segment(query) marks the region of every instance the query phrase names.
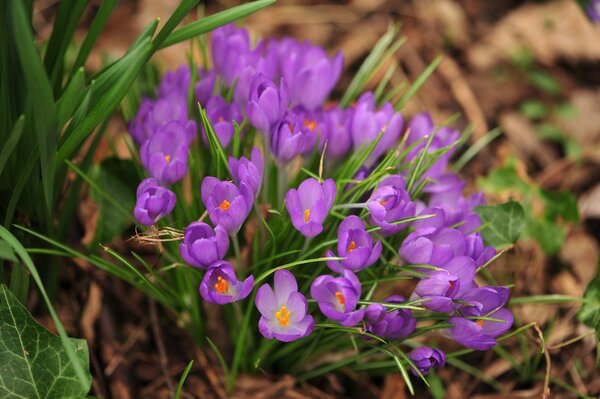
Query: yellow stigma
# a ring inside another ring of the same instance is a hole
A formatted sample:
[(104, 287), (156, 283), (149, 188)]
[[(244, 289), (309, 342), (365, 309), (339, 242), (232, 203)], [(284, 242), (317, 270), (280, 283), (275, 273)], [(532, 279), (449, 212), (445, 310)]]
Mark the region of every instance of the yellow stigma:
[(312, 131), (314, 131), (316, 128), (316, 122), (309, 119), (305, 119), (303, 122), (303, 125), (308, 128)]
[(289, 320), (291, 316), (291, 312), (288, 311), (285, 305), (281, 307), (281, 308), (275, 315), (280, 325), (285, 326), (289, 325)]
[(345, 298), (341, 292), (337, 291), (335, 294), (336, 297), (341, 305), (345, 305)]
[(221, 204), (220, 203), (219, 208), (223, 210), (223, 211), (227, 211), (230, 207), (231, 203), (229, 201), (225, 200), (223, 200)]
[(304, 212), (304, 219), (305, 223), (308, 223), (310, 216), (311, 213), (309, 209), (306, 209)]
[(476, 321), (476, 323), (478, 326), (483, 327), (484, 323), (485, 320), (481, 319), (481, 320)]
[(221, 294), (225, 294), (228, 290), (228, 282), (225, 280), (220, 276), (218, 276), (218, 281), (214, 286), (217, 292)]
[(165, 158), (166, 162), (169, 163), (170, 163), (171, 159), (171, 156), (170, 155), (166, 155)]
[(351, 241), (347, 249), (348, 254), (349, 253), (353, 252), (356, 248), (356, 243), (353, 241)]
[(387, 124), (383, 126), (381, 130), (383, 132), (385, 132), (387, 130), (388, 126)]

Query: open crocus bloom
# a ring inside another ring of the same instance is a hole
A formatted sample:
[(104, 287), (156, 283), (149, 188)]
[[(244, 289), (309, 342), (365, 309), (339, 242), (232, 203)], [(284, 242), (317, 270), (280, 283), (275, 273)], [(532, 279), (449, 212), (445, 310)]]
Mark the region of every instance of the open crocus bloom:
[[(352, 215), (346, 218), (340, 225), (338, 231), (338, 256), (344, 258), (340, 261), (334, 260), (330, 260), (326, 262), (330, 269), (342, 275), (346, 269), (355, 272), (365, 269), (375, 263), (381, 254), (382, 246), (381, 242), (377, 242), (373, 247), (372, 239), (365, 229), (365, 225), (359, 217)], [(326, 253), (327, 258), (336, 256), (330, 249)]]
[(354, 274), (350, 270), (345, 270), (342, 277), (335, 277), (328, 275), (321, 275), (314, 280), (311, 286), (311, 297), (316, 300), (322, 313), (330, 319), (338, 321), (342, 326), (353, 326), (359, 323), (363, 317), (365, 309), (355, 310), (361, 295), (361, 287), (360, 282)]
[(203, 179), (201, 187), (201, 195), (210, 219), (214, 225), (221, 225), (230, 235), (237, 232), (246, 219), (252, 207), (254, 199), (253, 193), (247, 184), (242, 182), (239, 188), (234, 184), (228, 181), (221, 181), (213, 176), (208, 176)]
[(290, 189), (286, 195), (286, 207), (291, 217), (292, 223), (296, 229), (300, 231), (305, 237), (314, 237), (321, 233), (323, 229), (323, 223), (329, 212), (335, 199), (336, 191), (336, 186), (333, 179), (327, 179), (322, 184), (312, 177), (303, 181), (297, 189)]
[(367, 207), (370, 213), (370, 221), (380, 227), (383, 235), (391, 235), (399, 232), (407, 226), (407, 223), (393, 223), (397, 221), (415, 216), (415, 205), (412, 201), (405, 187), (406, 185), (404, 180), (401, 176), (395, 175), (383, 179), (373, 193), (367, 203)]
[(237, 280), (233, 267), (230, 263), (221, 260), (212, 264), (205, 275), (200, 285), (199, 291), (202, 297), (208, 302), (218, 304), (224, 304), (241, 300), (247, 297), (253, 289), (254, 277), (250, 276), (242, 282)]
[(274, 275), (274, 290), (267, 284), (262, 285), (257, 292), (255, 303), (262, 316), (259, 321), (259, 331), (267, 339), (276, 339), (280, 341), (287, 342), (293, 341), (307, 336), (312, 332), (314, 325), (314, 321), (312, 316), (307, 314), (307, 302), (305, 296), (298, 292), (297, 282), (292, 273), (284, 269), (276, 271)]
[[(368, 305), (364, 315), (366, 330), (382, 338), (399, 339), (408, 335), (413, 332), (416, 326), (416, 320), (409, 309), (397, 309), (389, 312), (387, 307), (378, 303)], [(384, 303), (401, 303), (405, 301), (403, 297), (399, 295), (393, 295), (383, 300)]]

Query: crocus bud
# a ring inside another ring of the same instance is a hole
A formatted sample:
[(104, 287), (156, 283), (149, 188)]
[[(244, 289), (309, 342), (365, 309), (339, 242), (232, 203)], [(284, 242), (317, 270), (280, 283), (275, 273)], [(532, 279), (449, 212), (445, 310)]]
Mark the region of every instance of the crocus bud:
[(394, 223), (400, 220), (413, 217), (415, 214), (415, 206), (406, 190), (404, 180), (401, 176), (395, 175), (383, 179), (373, 193), (367, 203), (367, 208), (369, 209), (371, 222), (380, 227), (383, 234), (388, 235), (397, 233), (407, 226), (407, 223)]
[(271, 143), (271, 150), (279, 162), (288, 162), (298, 155), (311, 151), (315, 145), (317, 137), (316, 132), (309, 129), (303, 129), (302, 120), (294, 113), (287, 111), (283, 118), (276, 124), (272, 127), (270, 143)]
[(246, 107), (246, 111), (249, 123), (262, 133), (268, 135), (272, 126), (282, 118), (287, 109), (289, 100), (287, 86), (282, 78), (279, 89), (270, 79), (259, 73), (254, 78), (250, 85), (249, 100)]
[(226, 230), (220, 226), (216, 226), (214, 230), (208, 224), (201, 222), (192, 222), (185, 230), (183, 243), (179, 246), (180, 253), (185, 262), (193, 266), (201, 268), (206, 268), (215, 262), (222, 259), (225, 255), (229, 246), (229, 239)]
[[(224, 148), (228, 146), (235, 132), (234, 122), (241, 124), (243, 119), (240, 108), (236, 103), (229, 104), (220, 96), (213, 96), (208, 101), (206, 107), (206, 111), (209, 121), (210, 121), (221, 144)], [(202, 125), (201, 130), (203, 140), (207, 143), (206, 134)]]
[[(416, 319), (408, 309), (396, 309), (391, 311), (385, 306), (378, 303), (368, 305), (363, 316), (367, 331), (380, 337), (392, 339), (399, 339), (408, 335), (413, 332), (416, 326)], [(400, 303), (404, 302), (404, 298), (399, 295), (393, 295), (383, 300), (384, 303)]]
[(163, 217), (169, 214), (174, 208), (176, 201), (176, 197), (174, 193), (168, 189), (160, 186), (155, 178), (147, 178), (140, 183), (137, 189), (137, 199), (134, 211), (134, 216), (139, 223), (145, 225), (150, 226)]
[(251, 161), (244, 157), (242, 157), (238, 160), (231, 156), (228, 163), (230, 171), (235, 183), (239, 185), (244, 182), (249, 186), (255, 196), (259, 193), (261, 187), (263, 174), (263, 166), (264, 164), (262, 154), (258, 148), (254, 147), (251, 153)]
[[(446, 361), (446, 357), (443, 351), (425, 346), (416, 348), (409, 353), (409, 357), (419, 371), (423, 375), (427, 375), (429, 371), (432, 367), (438, 368), (443, 367)], [(412, 375), (418, 376), (417, 370), (411, 369)]]
[(449, 262), (455, 257), (465, 255), (466, 247), (465, 239), (462, 233), (455, 229), (449, 228), (445, 228), (437, 229), (433, 227), (424, 227), (416, 230), (408, 235), (401, 245), (399, 251), (399, 255), (407, 262), (413, 264), (421, 264), (437, 266), (443, 266)]

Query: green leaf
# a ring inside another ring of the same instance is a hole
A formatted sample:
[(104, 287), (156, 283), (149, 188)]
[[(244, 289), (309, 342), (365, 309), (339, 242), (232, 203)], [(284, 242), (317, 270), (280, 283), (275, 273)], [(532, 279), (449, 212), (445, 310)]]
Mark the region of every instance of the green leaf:
[(519, 237), (525, 225), (524, 211), (520, 204), (514, 201), (510, 201), (501, 205), (479, 206), (475, 208), (475, 212), (481, 217), (483, 225), (482, 233), (485, 243), (498, 248), (505, 246), (514, 244)]
[(526, 230), (526, 234), (537, 240), (544, 252), (551, 255), (559, 252), (563, 244), (566, 234), (566, 230), (564, 226), (556, 223), (556, 222), (542, 218), (538, 220), (530, 221), (527, 226)]
[(18, 260), (11, 247), (7, 242), (1, 239), (0, 240), (0, 259), (8, 260), (9, 261), (13, 262), (17, 262)]
[(600, 338), (600, 257), (597, 264), (597, 274), (587, 287), (583, 297), (584, 301), (578, 314), (578, 318), (582, 323), (596, 330), (597, 342)]
[(162, 43), (172, 32), (176, 27), (194, 7), (200, 0), (183, 0), (174, 12), (167, 21), (163, 27), (154, 40), (153, 44), (155, 48), (159, 48)]
[(421, 74), (410, 87), (408, 91), (403, 95), (395, 107), (396, 110), (401, 110), (406, 104), (410, 99), (420, 88), (427, 80), (435, 70), (444, 58), (440, 55), (434, 59), (431, 63)]
[(84, 94), (83, 90), (85, 82), (85, 75), (84, 68), (80, 67), (70, 80), (63, 93), (56, 104), (57, 121), (58, 127), (63, 127), (81, 103)]
[(24, 117), (25, 116), (21, 115), (14, 125), (12, 130), (7, 140), (3, 143), (3, 147), (0, 153), (0, 176), (8, 160), (13, 152), (21, 137), (23, 131), (24, 123)]
[(528, 77), (531, 84), (535, 87), (549, 94), (555, 95), (560, 93), (561, 88), (559, 84), (555, 78), (551, 75), (544, 71), (534, 70), (529, 73)]
[(544, 202), (544, 216), (550, 220), (556, 220), (559, 218), (575, 223), (579, 220), (579, 217), (576, 196), (569, 192), (552, 192), (541, 189), (540, 192), (540, 196)]
[(527, 118), (532, 119), (541, 119), (545, 117), (549, 114), (549, 108), (542, 102), (538, 100), (526, 100), (520, 104), (520, 110), (523, 115)]
[[(59, 337), (55, 336), (36, 322), (31, 316), (27, 310), (16, 298), (5, 285), (0, 285), (0, 370), (0, 396), (6, 398), (10, 397), (31, 398), (81, 398), (88, 392), (87, 388), (81, 385), (77, 378), (74, 367), (66, 353)], [(85, 340), (69, 338), (69, 342), (81, 363), (88, 365), (88, 348)], [(88, 373), (87, 380), (91, 382), (91, 377)]]
[(168, 47), (175, 44), (209, 32), (219, 27), (227, 24), (236, 20), (247, 16), (274, 3), (276, 0), (261, 0), (237, 6), (207, 17), (195, 22), (186, 25), (174, 31), (165, 39), (160, 48)]

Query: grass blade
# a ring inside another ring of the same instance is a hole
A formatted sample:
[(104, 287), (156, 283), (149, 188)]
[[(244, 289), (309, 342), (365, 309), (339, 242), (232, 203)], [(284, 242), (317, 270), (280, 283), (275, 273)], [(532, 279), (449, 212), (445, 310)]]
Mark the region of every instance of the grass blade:
[(0, 153), (0, 177), (2, 174), (3, 168), (13, 152), (21, 137), (23, 130), (24, 123), (25, 119), (24, 115), (21, 115), (16, 122), (13, 127), (13, 128)]
[(164, 41), (172, 32), (176, 27), (194, 7), (198, 4), (199, 0), (183, 0), (174, 12), (169, 18), (154, 40), (153, 45), (155, 48), (159, 48)]
[(178, 383), (177, 389), (174, 396), (174, 399), (179, 399), (181, 395), (184, 383), (193, 365), (194, 361), (192, 361), (194, 360), (190, 361), (182, 374), (182, 375)]
[(435, 70), (440, 63), (443, 59), (442, 55), (438, 55), (433, 61), (421, 74), (409, 88), (396, 105), (395, 110), (401, 110), (412, 97), (421, 87)]

